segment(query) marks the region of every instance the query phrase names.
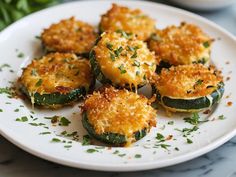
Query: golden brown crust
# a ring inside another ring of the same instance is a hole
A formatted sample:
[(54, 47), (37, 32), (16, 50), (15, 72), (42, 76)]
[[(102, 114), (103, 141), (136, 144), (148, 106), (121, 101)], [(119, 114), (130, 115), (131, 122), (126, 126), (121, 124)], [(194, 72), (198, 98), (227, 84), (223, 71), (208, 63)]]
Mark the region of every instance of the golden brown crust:
[(191, 65), (181, 65), (174, 67), (173, 65), (169, 70), (167, 69), (163, 69), (155, 84), (156, 87), (159, 91), (162, 96), (166, 96), (176, 98), (192, 98), (197, 97), (206, 96), (210, 94), (216, 89), (218, 84), (223, 81), (223, 79), (219, 72), (216, 71), (214, 67), (211, 67), (207, 68), (200, 64), (193, 64)]
[(88, 116), (89, 121), (93, 126), (97, 134), (100, 134), (108, 132), (111, 133), (118, 133), (124, 135), (127, 137), (132, 137), (135, 132), (143, 130), (146, 127), (149, 131), (150, 127), (157, 125), (156, 124), (156, 112), (149, 104), (147, 98), (126, 90), (117, 90), (112, 87), (108, 87), (110, 88), (105, 88), (101, 91), (95, 92), (86, 99), (83, 107), (83, 111), (86, 111)]
[(154, 32), (155, 28), (155, 21), (146, 15), (142, 13), (142, 11), (138, 9), (132, 10), (127, 7), (119, 6), (117, 4), (113, 4), (112, 7), (106, 14), (102, 15), (101, 21), (100, 23), (100, 27), (102, 31), (109, 31), (123, 30), (129, 33), (133, 33), (137, 35), (138, 39), (143, 40), (147, 40), (151, 34), (152, 33)]
[(156, 62), (155, 58), (154, 53), (149, 51), (146, 44), (142, 41), (136, 39), (134, 35), (128, 36), (125, 35), (121, 32), (108, 32), (101, 35), (101, 39), (98, 43), (94, 48), (96, 59), (99, 65), (103, 74), (114, 83), (120, 86), (124, 86), (128, 84), (131, 86), (135, 86), (142, 85), (146, 83), (148, 78), (155, 73), (156, 66)]
[(82, 58), (79, 59), (76, 55), (67, 53), (53, 53), (45, 56), (38, 60), (34, 60), (24, 69), (19, 81), (28, 91), (29, 93), (33, 93), (37, 92), (43, 94), (47, 94), (58, 92), (64, 94), (68, 93), (73, 90), (82, 87), (89, 88), (92, 82), (92, 75), (89, 60)]
[(45, 44), (46, 49), (50, 51), (65, 52), (69, 52), (73, 53), (80, 54), (88, 53), (91, 49), (95, 42), (97, 37), (97, 35), (95, 32), (95, 28), (90, 25), (81, 21), (77, 21), (74, 17), (71, 17), (71, 18), (63, 20), (62, 19), (59, 23), (53, 24), (48, 28), (44, 30), (41, 36), (43, 44), (44, 46)]
[(197, 63), (201, 60), (209, 60), (210, 56), (211, 45), (213, 40), (207, 35), (198, 27), (192, 24), (181, 23), (181, 26), (170, 26), (162, 30), (158, 30), (154, 33), (150, 39), (149, 44), (150, 49), (156, 52), (158, 60), (162, 60), (171, 64), (172, 65), (181, 65), (188, 64)]

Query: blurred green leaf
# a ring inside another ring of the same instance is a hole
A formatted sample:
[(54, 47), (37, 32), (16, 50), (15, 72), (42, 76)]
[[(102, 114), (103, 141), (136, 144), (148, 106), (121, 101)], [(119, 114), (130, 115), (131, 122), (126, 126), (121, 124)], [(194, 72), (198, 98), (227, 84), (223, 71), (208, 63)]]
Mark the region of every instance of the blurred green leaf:
[(0, 31), (6, 27), (10, 24), (26, 15), (30, 14), (31, 13), (42, 9), (53, 5), (57, 4), (63, 0), (0, 0)]

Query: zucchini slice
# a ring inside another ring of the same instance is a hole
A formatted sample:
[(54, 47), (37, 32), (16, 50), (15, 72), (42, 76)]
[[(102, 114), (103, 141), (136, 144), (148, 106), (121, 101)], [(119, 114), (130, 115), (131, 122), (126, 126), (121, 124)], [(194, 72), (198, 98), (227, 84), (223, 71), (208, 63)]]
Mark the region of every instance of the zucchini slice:
[(114, 86), (124, 88), (137, 88), (142, 86), (146, 84), (151, 76), (155, 73), (156, 65), (156, 61), (154, 53), (150, 52), (146, 44), (142, 41), (136, 39), (134, 35), (127, 34), (123, 31), (119, 30), (115, 32), (107, 32), (102, 34), (99, 40), (93, 49), (90, 53), (90, 61), (92, 69), (96, 77), (101, 83), (106, 84), (111, 84)]
[(220, 101), (224, 93), (224, 85), (223, 80), (219, 73), (215, 69), (211, 67), (207, 68), (200, 64), (193, 65), (182, 65), (174, 67), (173, 66), (169, 69), (164, 69), (161, 71), (160, 76), (154, 84), (153, 87), (153, 93), (157, 94), (157, 99), (160, 104), (165, 108), (170, 111), (175, 112), (197, 112), (207, 108), (211, 107), (215, 104)]
[(92, 136), (96, 139), (103, 142), (117, 146), (126, 146), (142, 138), (150, 131), (151, 127), (156, 125), (156, 111), (148, 104), (148, 99), (135, 93), (131, 92), (127, 90), (118, 90), (113, 87), (108, 87), (110, 88), (105, 88), (101, 91), (95, 92), (86, 99), (84, 104), (82, 107), (83, 112), (82, 115), (82, 122), (84, 127), (88, 132)]
[(60, 107), (64, 105), (71, 104), (81, 98), (87, 94), (89, 90), (93, 89), (95, 82), (95, 80), (91, 72), (90, 64), (88, 60), (84, 58), (78, 58), (76, 55), (67, 53), (53, 53), (45, 56), (40, 59), (34, 60), (24, 69), (22, 74), (19, 79), (20, 89), (24, 94), (26, 94), (31, 101), (32, 104), (40, 105), (46, 107), (52, 108), (56, 108)]
[[(110, 132), (100, 134), (96, 134), (94, 127), (91, 125), (88, 119), (87, 114), (85, 111), (82, 116), (82, 123), (84, 127), (88, 132), (91, 136), (100, 141), (117, 146), (125, 146), (127, 142), (127, 138), (123, 135), (118, 133), (108, 133)], [(133, 137), (136, 139), (133, 141), (137, 141), (141, 139), (146, 136), (146, 134), (150, 131), (145, 128), (143, 130), (139, 131), (133, 133)]]
[(99, 29), (101, 33), (105, 31), (111, 31), (122, 30), (127, 32), (128, 33), (134, 33), (140, 41), (141, 40), (147, 40), (150, 36), (155, 30), (155, 21), (143, 13), (141, 10), (137, 9), (132, 10), (127, 7), (116, 5), (118, 4), (113, 4), (112, 7), (106, 14), (102, 15), (101, 20), (99, 25)]
[(162, 30), (156, 30), (156, 32), (152, 34), (148, 42), (150, 50), (154, 51), (156, 53), (158, 61), (162, 61), (168, 64), (169, 66), (174, 65), (174, 66), (181, 65), (187, 65), (195, 63), (196, 64), (200, 63), (203, 64), (208, 65), (210, 58), (211, 48), (213, 40), (198, 27), (194, 25), (185, 23), (181, 23), (181, 26), (170, 26)]
[(72, 18), (61, 20), (59, 23), (53, 24), (48, 28), (44, 30), (41, 36), (43, 46), (47, 53), (48, 52), (65, 52), (74, 53), (78, 55), (87, 56), (89, 52), (93, 46), (96, 40), (97, 36), (96, 32), (94, 27), (84, 22), (76, 20), (74, 17), (70, 17)]

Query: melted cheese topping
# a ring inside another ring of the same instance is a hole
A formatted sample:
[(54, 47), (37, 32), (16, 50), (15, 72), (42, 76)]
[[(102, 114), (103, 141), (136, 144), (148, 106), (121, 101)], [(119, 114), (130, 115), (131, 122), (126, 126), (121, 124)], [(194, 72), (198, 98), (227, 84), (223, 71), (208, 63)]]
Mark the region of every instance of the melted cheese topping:
[(149, 46), (151, 50), (155, 51), (156, 55), (158, 56), (158, 60), (162, 60), (167, 62), (173, 65), (180, 65), (196, 63), (201, 62), (199, 61), (204, 60), (207, 62), (210, 58), (211, 45), (213, 40), (209, 37), (198, 27), (194, 25), (190, 24), (183, 23), (179, 26), (170, 26), (162, 30), (157, 30), (152, 36), (149, 42)]
[(155, 73), (156, 65), (156, 61), (154, 53), (150, 52), (146, 44), (142, 41), (138, 40), (133, 36), (125, 36), (121, 33), (117, 32), (111, 32), (107, 33), (103, 33), (101, 36), (101, 40), (98, 43), (94, 48), (95, 53), (97, 62), (100, 66), (102, 73), (115, 84), (122, 86), (128, 85), (137, 87), (138, 85), (142, 85), (146, 83), (149, 77)]
[(155, 21), (146, 15), (143, 14), (141, 10), (138, 9), (132, 10), (126, 7), (119, 6), (113, 3), (112, 7), (106, 14), (102, 15), (101, 21), (100, 23), (100, 27), (102, 31), (106, 31), (111, 30), (109, 31), (114, 31), (119, 30), (117, 29), (123, 30), (129, 33), (133, 33), (137, 35), (138, 39), (143, 40), (147, 40), (151, 34), (155, 31)]
[(93, 126), (97, 134), (108, 133), (118, 133), (132, 139), (133, 141), (133, 136), (135, 132), (143, 130), (146, 127), (148, 131), (152, 126), (156, 126), (156, 111), (150, 106), (147, 98), (126, 90), (119, 90), (112, 88), (114, 87), (109, 87), (100, 92), (95, 92), (86, 99), (83, 108), (83, 110), (87, 112), (88, 117), (89, 121)]
[(81, 21), (76, 21), (74, 17), (72, 17), (69, 19), (63, 20), (56, 24), (51, 25), (49, 28), (44, 30), (41, 37), (43, 43), (49, 51), (68, 52), (73, 52), (78, 54), (87, 53), (88, 53), (94, 44), (97, 37), (97, 34), (95, 33), (95, 29), (90, 25)]
[(65, 94), (75, 89), (82, 87), (89, 88), (92, 81), (92, 77), (89, 60), (83, 59), (79, 59), (76, 55), (72, 54), (60, 53), (56, 53), (52, 54), (49, 54), (38, 60), (33, 60), (32, 63), (27, 66), (23, 71), (22, 75), (19, 80), (21, 84), (26, 87), (29, 93), (33, 93), (37, 92), (41, 94), (48, 94), (52, 93), (57, 92)]
[(166, 96), (174, 98), (192, 98), (197, 97), (206, 96), (210, 94), (215, 90), (217, 89), (217, 86), (221, 81), (222, 83), (223, 79), (219, 72), (216, 71), (213, 67), (207, 68), (200, 64), (194, 64), (192, 65), (180, 65), (175, 67), (171, 67), (168, 71), (168, 69), (163, 69), (155, 84), (157, 88), (162, 96)]

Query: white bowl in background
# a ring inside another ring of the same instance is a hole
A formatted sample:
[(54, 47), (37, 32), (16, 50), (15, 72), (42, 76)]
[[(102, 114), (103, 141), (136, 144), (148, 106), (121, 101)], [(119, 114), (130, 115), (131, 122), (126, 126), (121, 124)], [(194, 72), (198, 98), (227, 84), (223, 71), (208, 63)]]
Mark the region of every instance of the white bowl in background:
[(205, 10), (203, 11), (211, 10), (215, 10), (227, 7), (235, 3), (236, 3), (236, 0), (168, 0), (184, 7), (185, 7), (197, 10)]

